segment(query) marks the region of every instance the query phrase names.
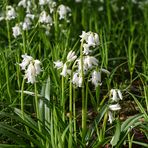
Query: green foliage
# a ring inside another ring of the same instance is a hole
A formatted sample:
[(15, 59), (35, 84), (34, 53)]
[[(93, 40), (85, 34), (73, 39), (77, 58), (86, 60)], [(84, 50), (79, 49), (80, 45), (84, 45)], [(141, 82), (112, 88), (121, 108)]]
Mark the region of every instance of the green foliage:
[[(89, 147), (93, 148), (104, 147), (132, 147), (136, 146), (147, 147), (148, 131), (148, 58), (148, 52), (147, 48), (148, 38), (148, 5), (146, 0), (128, 0), (125, 2), (118, 0), (108, 0), (104, 1), (98, 0), (90, 0), (77, 3), (73, 0), (64, 0), (56, 1), (56, 6), (53, 5), (53, 12), (51, 12), (50, 6), (46, 5), (40, 6), (38, 1), (32, 0), (30, 12), (35, 15), (35, 19), (30, 19), (31, 23), (31, 27), (27, 30), (22, 30), (21, 34), (16, 37), (14, 36), (12, 28), (17, 24), (21, 25), (25, 19), (26, 13), (26, 8), (16, 6), (20, 1), (0, 0), (0, 147), (15, 147), (64, 148)], [(75, 71), (78, 62), (77, 60), (72, 63), (67, 63), (67, 67), (71, 69), (71, 74), (65, 77), (61, 76), (61, 69), (56, 69), (54, 62), (59, 60), (66, 64), (67, 60), (67, 54), (72, 50), (82, 62), (84, 57), (83, 52), (83, 40), (80, 44), (80, 36), (83, 30), (86, 32), (91, 31), (99, 34), (99, 46), (90, 48), (94, 48), (90, 54), (99, 61), (97, 66), (87, 72), (85, 76), (82, 69), (81, 74), (83, 80), (82, 87), (77, 87), (72, 84), (72, 75)], [(27, 83), (24, 77), (25, 73), (20, 69), (21, 57), (25, 53), (41, 61), (42, 73), (36, 77), (36, 81), (34, 85)], [(116, 88), (121, 90), (123, 96), (123, 100), (113, 102), (121, 104), (121, 110), (111, 112), (114, 119), (110, 124), (108, 120), (109, 112), (112, 110), (109, 108), (113, 94), (109, 91)], [(91, 82), (91, 71), (105, 69), (109, 70), (110, 74), (101, 72), (101, 83), (95, 88)], [(50, 15), (53, 21), (52, 25), (46, 24), (39, 22), (39, 16), (44, 9)], [(60, 3), (68, 6), (71, 10), (71, 16), (67, 14), (64, 19), (59, 19), (60, 14), (58, 12)], [(2, 19), (6, 14), (7, 5), (12, 5), (17, 14), (17, 18), (10, 20), (6, 19)], [(138, 129), (138, 134), (134, 131)], [(133, 104), (132, 108), (129, 103)]]

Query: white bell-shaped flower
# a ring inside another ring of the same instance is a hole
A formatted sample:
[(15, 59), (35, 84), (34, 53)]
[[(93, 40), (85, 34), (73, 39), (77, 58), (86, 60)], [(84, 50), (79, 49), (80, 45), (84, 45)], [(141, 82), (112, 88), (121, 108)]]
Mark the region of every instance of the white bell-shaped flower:
[(13, 27), (12, 28), (14, 38), (16, 38), (20, 35), (22, 34), (21, 31), (21, 29), (19, 25), (17, 24)]
[(89, 46), (93, 46), (94, 48), (95, 44), (96, 46), (95, 39), (92, 33), (90, 33), (89, 37), (88, 35), (87, 43)]
[(27, 3), (26, 0), (21, 0), (18, 4), (19, 7), (23, 6), (21, 7), (25, 8), (27, 7)]
[(42, 72), (41, 67), (41, 62), (38, 60), (34, 60), (33, 63), (34, 61), (34, 66), (36, 71), (36, 75), (40, 74), (41, 70)]
[(112, 123), (114, 120), (114, 119), (113, 115), (111, 111), (109, 111), (108, 114), (109, 119), (108, 120), (110, 123), (111, 125)]
[(41, 68), (41, 62), (38, 60), (34, 60), (30, 55), (29, 57), (26, 53), (25, 55), (22, 55), (23, 60), (22, 63), (18, 64), (21, 66), (22, 70), (25, 70), (25, 79), (27, 79), (27, 83), (32, 83), (32, 84), (36, 82), (36, 76), (42, 71)]
[(67, 62), (71, 62), (75, 60), (77, 57), (75, 54), (75, 52), (71, 50), (68, 54), (67, 57)]
[(58, 6), (58, 11), (57, 11), (59, 14), (59, 20), (64, 19), (66, 19), (67, 14), (72, 11), (71, 10), (69, 7), (62, 4)]
[(116, 111), (121, 109), (121, 107), (118, 103), (116, 104), (109, 105), (109, 109), (112, 111)]
[(72, 82), (76, 87), (82, 87), (82, 83), (83, 79), (82, 81), (82, 76), (77, 72), (76, 71), (73, 75)]
[(83, 41), (87, 41), (88, 39), (88, 33), (87, 33), (84, 31), (82, 31), (82, 34), (80, 35), (81, 41), (80, 39), (81, 43)]
[(53, 22), (51, 16), (44, 11), (42, 11), (39, 17), (39, 22), (42, 23), (48, 24), (52, 25)]
[(95, 57), (91, 56), (85, 56), (84, 59), (84, 70), (86, 70), (90, 69), (94, 66), (98, 66), (98, 61)]
[(22, 69), (23, 70), (27, 69), (26, 68), (33, 59), (32, 57), (27, 55), (27, 54), (23, 55), (22, 56), (23, 60), (22, 63), (19, 64)]
[(59, 69), (63, 67), (63, 62), (58, 60), (59, 61), (52, 62), (55, 64), (55, 68)]
[(62, 72), (59, 74), (62, 75), (64, 77), (66, 77), (67, 73), (67, 67), (66, 62), (63, 67)]
[(97, 87), (99, 85), (101, 85), (101, 72), (99, 71), (95, 71), (95, 70), (92, 72), (91, 79), (92, 84), (96, 85), (94, 86)]
[(92, 52), (89, 48), (91, 47), (87, 44), (85, 42), (83, 45), (84, 50), (83, 51), (84, 56), (85, 55), (87, 55)]
[(29, 80), (26, 82), (28, 83), (33, 83), (31, 84), (35, 83), (36, 71), (35, 67), (32, 62), (28, 65), (27, 71), (26, 69), (25, 74), (25, 79)]
[(123, 99), (121, 91), (118, 89), (111, 89), (110, 92), (110, 96), (111, 100), (116, 101), (114, 102), (118, 102), (118, 101)]
[(11, 6), (6, 6), (6, 20), (11, 20), (16, 18), (16, 14), (15, 9)]

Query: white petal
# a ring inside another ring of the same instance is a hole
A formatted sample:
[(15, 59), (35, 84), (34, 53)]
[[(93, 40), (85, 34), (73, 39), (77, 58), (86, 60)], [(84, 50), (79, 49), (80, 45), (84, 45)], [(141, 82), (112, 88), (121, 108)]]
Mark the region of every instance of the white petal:
[(55, 68), (59, 69), (63, 67), (63, 62), (58, 60), (59, 61), (52, 62), (55, 64)]
[(36, 71), (36, 75), (37, 75), (42, 71), (40, 66), (41, 64), (42, 63), (38, 60), (34, 60), (34, 66)]
[(75, 54), (75, 52), (71, 50), (68, 54), (67, 57), (67, 61), (70, 62), (74, 61), (77, 57)]
[(112, 104), (114, 105), (109, 105), (109, 109), (113, 111), (116, 111), (121, 109), (121, 106), (118, 104)]
[(63, 67), (63, 69), (61, 73), (60, 74), (64, 77), (66, 77), (67, 71), (67, 67), (66, 62)]
[(121, 92), (118, 88), (117, 92), (120, 99), (121, 101), (123, 98), (123, 97)]
[(109, 75), (111, 73), (109, 71), (103, 68), (102, 67), (101, 71)]
[(114, 119), (113, 115), (111, 111), (108, 112), (109, 119), (108, 120), (110, 123), (111, 125), (112, 123), (114, 120)]
[(25, 78), (29, 81), (26, 83), (33, 83), (31, 84), (35, 83), (35, 81), (36, 71), (34, 66), (33, 63), (30, 63), (26, 71), (25, 70), (26, 74), (25, 72)]

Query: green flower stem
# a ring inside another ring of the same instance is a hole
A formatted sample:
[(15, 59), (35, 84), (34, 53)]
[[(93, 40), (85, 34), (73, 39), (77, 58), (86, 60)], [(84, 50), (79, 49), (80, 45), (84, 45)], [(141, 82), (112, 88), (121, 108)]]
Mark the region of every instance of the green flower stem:
[(10, 32), (11, 32), (10, 29), (9, 22), (10, 21), (6, 20), (7, 33), (8, 41), (8, 45), (10, 52), (11, 50), (11, 39)]
[(82, 92), (81, 90), (82, 98), (82, 141), (84, 142), (86, 131), (86, 118), (87, 114), (85, 104), (86, 106), (85, 97), (85, 93), (84, 82), (84, 78), (83, 63), (83, 41), (82, 41), (80, 49), (80, 55), (81, 65), (80, 64), (81, 68), (82, 84)]
[(10, 99), (10, 102), (12, 102), (12, 99), (10, 89), (10, 81), (9, 72), (8, 63), (5, 58), (6, 63), (5, 72), (6, 76), (6, 80), (7, 84), (6, 82), (7, 86), (7, 92)]
[(97, 108), (100, 102), (100, 86), (99, 84), (96, 88), (96, 98)]
[[(40, 133), (42, 133), (42, 131), (41, 124), (39, 120), (40, 120), (39, 108), (39, 104), (38, 95), (36, 83), (34, 83), (35, 97), (35, 102), (36, 110), (36, 114), (38, 122), (38, 128)], [(44, 146), (44, 143), (42, 139), (41, 140), (41, 141)]]
[(23, 94), (24, 89), (24, 85), (25, 79), (23, 78), (21, 89), (21, 107), (22, 117), (24, 120), (24, 92)]
[(104, 116), (102, 127), (100, 130), (99, 140), (100, 142), (104, 141), (105, 137), (106, 126), (108, 115), (108, 111)]
[(25, 55), (26, 52), (26, 41), (25, 32), (24, 30), (22, 34), (23, 44), (23, 51)]
[(69, 138), (69, 142), (68, 147), (72, 147), (72, 133), (73, 129), (72, 118), (72, 82), (70, 82), (69, 91), (69, 115), (70, 113), (69, 117), (70, 131)]
[[(24, 115), (24, 88), (25, 78), (23, 78), (21, 89), (21, 109), (22, 119), (25, 120)], [(29, 129), (26, 125), (25, 128), (27, 132), (27, 135), (31, 136)], [(34, 147), (34, 144), (31, 142), (30, 141), (31, 147)]]
[(61, 105), (63, 108), (62, 113), (63, 111), (62, 117), (63, 115), (63, 120), (65, 123), (65, 97), (64, 86), (64, 82), (65, 80), (63, 76), (62, 77), (62, 98)]
[(108, 113), (106, 113), (104, 117), (102, 128), (102, 140), (104, 140), (105, 136), (106, 126), (108, 117)]
[(74, 125), (74, 138), (76, 143), (77, 143), (77, 139), (76, 130), (76, 108), (75, 104), (76, 100), (76, 95), (75, 88), (73, 88), (73, 111)]

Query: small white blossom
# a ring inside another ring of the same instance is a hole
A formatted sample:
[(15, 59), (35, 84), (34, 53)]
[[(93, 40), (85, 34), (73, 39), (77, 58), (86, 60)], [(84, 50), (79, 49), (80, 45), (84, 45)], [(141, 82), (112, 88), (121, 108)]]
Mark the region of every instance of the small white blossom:
[(27, 2), (26, 13), (29, 13), (30, 15), (32, 7), (31, 0), (27, 0)]
[(89, 50), (89, 46), (90, 47), (88, 44), (84, 43), (83, 46), (84, 49), (83, 52), (84, 55), (87, 55), (93, 51)]
[(32, 83), (32, 84), (36, 82), (36, 76), (42, 71), (40, 65), (41, 67), (41, 62), (38, 60), (34, 60), (30, 55), (29, 57), (26, 53), (25, 55), (22, 55), (23, 60), (22, 63), (19, 64), (23, 71), (24, 69), (25, 71), (25, 77), (23, 78), (27, 79), (27, 83)]
[(86, 41), (88, 38), (88, 33), (87, 33), (84, 31), (82, 31), (82, 35), (80, 35), (81, 40), (79, 41), (83, 42), (81, 41)]
[(39, 17), (39, 22), (48, 24), (52, 25), (53, 21), (52, 23), (52, 19), (51, 16), (44, 11), (42, 11)]
[(88, 47), (92, 46), (95, 46), (95, 39), (92, 33), (90, 33), (89, 37), (88, 35), (87, 44), (90, 46)]
[(88, 47), (92, 47), (90, 46), (96, 47), (94, 46), (99, 45), (99, 37), (97, 33), (94, 33), (90, 31), (88, 32), (82, 31), (82, 35), (80, 35), (81, 41), (80, 39), (81, 42), (84, 41), (86, 42)]
[(77, 85), (79, 80), (78, 73), (76, 71), (73, 75), (72, 82), (73, 84)]
[(98, 34), (91, 32), (87, 33), (89, 34), (88, 37), (88, 39), (86, 41), (89, 46), (91, 46), (96, 47), (94, 46), (99, 45), (99, 38)]
[(22, 30), (29, 30), (32, 23), (31, 23), (30, 19), (26, 17), (24, 21), (24, 22), (21, 23), (22, 26)]
[(26, 13), (26, 18), (31, 18), (29, 19), (34, 20), (35, 16), (36, 15), (28, 13), (27, 15)]
[(11, 20), (16, 18), (16, 14), (15, 9), (11, 6), (6, 6), (6, 20)]
[(34, 65), (36, 73), (36, 75), (40, 74), (41, 70), (42, 72), (41, 67), (41, 62), (38, 60), (34, 60)]
[(117, 93), (115, 89), (111, 89), (110, 91), (110, 95), (113, 97), (111, 98), (112, 100), (117, 102), (118, 100)]
[(33, 83), (31, 84), (35, 83), (36, 71), (35, 67), (32, 62), (28, 65), (27, 71), (26, 69), (25, 74), (25, 79), (29, 80), (26, 82), (28, 83)]
[(108, 75), (110, 75), (110, 72), (107, 70), (103, 68), (101, 68), (100, 71), (107, 74)]
[(75, 72), (73, 75), (72, 82), (76, 87), (82, 87), (82, 77), (77, 73), (79, 72)]
[(79, 75), (79, 79), (78, 84), (79, 87), (82, 87), (82, 83), (83, 81), (82, 76)]
[(39, 5), (45, 5), (49, 2), (47, 0), (39, 0)]
[(50, 13), (53, 13), (57, 4), (55, 3), (57, 2), (53, 2), (51, 0), (48, 4), (50, 11)]
[(33, 59), (32, 57), (27, 55), (27, 54), (23, 55), (22, 56), (23, 60), (22, 63), (19, 64), (22, 69), (23, 70), (27, 69), (26, 68)]
[(82, 2), (82, 0), (75, 0), (76, 3)]
[(90, 69), (94, 66), (98, 66), (98, 61), (95, 57), (91, 56), (85, 56), (84, 59), (84, 70), (86, 70)]
[(118, 96), (120, 99), (121, 101), (123, 98), (121, 91), (118, 89), (117, 90)]
[(111, 125), (112, 123), (114, 120), (114, 119), (113, 115), (111, 111), (108, 112), (109, 119), (108, 120), (110, 123)]
[(20, 27), (17, 23), (13, 28), (12, 26), (13, 36), (16, 38), (20, 35), (22, 34), (21, 31)]
[(118, 104), (111, 104), (113, 105), (109, 105), (109, 109), (112, 111), (116, 111), (121, 109), (121, 106)]
[(58, 60), (59, 61), (52, 62), (55, 64), (55, 68), (59, 69), (63, 67), (63, 62), (62, 62)]
[(75, 54), (75, 52), (71, 50), (68, 54), (67, 57), (67, 62), (71, 62), (75, 60), (77, 57)]
[(62, 4), (58, 6), (58, 10), (57, 11), (59, 14), (59, 20), (64, 19), (66, 19), (67, 14), (71, 12), (71, 9), (69, 7)]
[(24, 9), (25, 8), (27, 7), (27, 3), (26, 0), (21, 0), (18, 4), (19, 8), (21, 5)]
[(96, 87), (100, 84), (101, 86), (101, 72), (99, 71), (95, 71), (95, 69), (92, 73), (91, 78), (92, 84), (96, 85), (94, 86)]
[(118, 101), (123, 99), (121, 91), (118, 89), (112, 89), (110, 90), (110, 94), (111, 100), (112, 100), (116, 102), (118, 102)]
[(62, 75), (64, 77), (66, 77), (67, 73), (67, 67), (66, 62), (63, 67), (62, 72), (59, 74)]

